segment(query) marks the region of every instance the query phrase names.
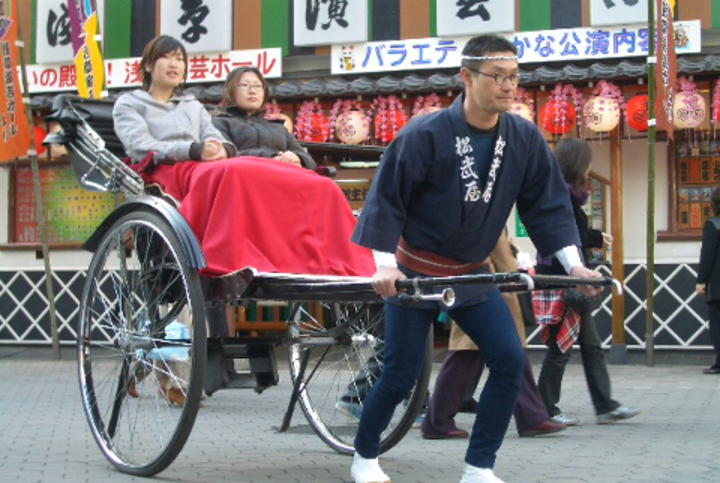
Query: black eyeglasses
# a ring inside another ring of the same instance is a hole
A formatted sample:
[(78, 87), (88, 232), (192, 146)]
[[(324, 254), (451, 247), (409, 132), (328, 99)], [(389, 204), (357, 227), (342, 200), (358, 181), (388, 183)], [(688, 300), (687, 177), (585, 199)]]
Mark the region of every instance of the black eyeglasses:
[(256, 84), (250, 84), (243, 82), (237, 85), (238, 89), (246, 91), (251, 91), (249, 90), (254, 89), (255, 91), (259, 91), (264, 88), (263, 84), (258, 83)]
[(466, 67), (469, 71), (474, 72), (493, 79), (498, 86), (503, 86), (507, 80), (511, 86), (517, 86), (519, 83), (520, 74), (516, 73), (506, 75), (498, 73), (494, 74), (489, 74), (473, 69)]

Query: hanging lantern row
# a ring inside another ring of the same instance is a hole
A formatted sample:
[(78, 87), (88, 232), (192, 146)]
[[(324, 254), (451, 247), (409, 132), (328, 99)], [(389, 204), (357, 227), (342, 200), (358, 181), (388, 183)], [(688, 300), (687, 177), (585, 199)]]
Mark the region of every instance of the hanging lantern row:
[[(623, 113), (628, 126), (637, 131), (642, 132), (648, 130), (648, 95), (638, 94), (625, 102), (621, 89), (610, 82), (601, 80), (593, 91), (590, 98), (583, 102), (580, 93), (571, 86), (558, 84), (551, 92), (547, 102), (541, 106), (537, 123), (550, 134), (561, 135), (570, 131), (576, 122), (579, 127), (582, 121), (589, 130), (599, 133), (609, 132), (617, 126)], [(675, 95), (673, 107), (673, 124), (676, 129), (692, 129), (701, 126), (706, 114), (706, 103), (703, 97), (698, 93), (696, 85), (685, 77), (680, 76), (675, 86)], [(511, 112), (532, 121), (531, 109), (532, 105), (525, 91), (519, 88)], [(720, 121), (720, 80), (717, 80), (714, 88), (711, 122), (713, 126)], [(581, 112), (580, 117), (575, 112)]]
[[(391, 142), (409, 119), (406, 109), (401, 100), (395, 95), (375, 97), (368, 109), (363, 108), (360, 101), (349, 99), (337, 99), (326, 116), (319, 101), (312, 100), (304, 101), (298, 110), (293, 133), (300, 141), (311, 142), (327, 142), (334, 138), (344, 144), (357, 145), (369, 140), (372, 132), (376, 140), (386, 144)], [(411, 111), (413, 116), (420, 116), (443, 108), (440, 97), (433, 93), (426, 96), (417, 96)], [(279, 119), (279, 116), (286, 116), (269, 103), (265, 109), (265, 117)]]
[[(286, 128), (301, 141), (316, 142), (327, 142), (335, 138), (344, 144), (360, 144), (369, 140), (372, 134), (375, 140), (385, 144), (390, 143), (411, 116), (417, 116), (443, 109), (441, 97), (433, 93), (415, 99), (409, 115), (405, 104), (395, 95), (375, 97), (368, 108), (363, 108), (361, 102), (355, 100), (341, 99), (335, 101), (327, 116), (319, 101), (312, 100), (304, 101), (298, 109), (295, 122), (275, 104), (266, 104), (266, 117), (282, 120)], [(548, 99), (540, 108), (537, 118), (537, 124), (553, 136), (567, 134), (572, 128), (585, 126), (588, 130), (597, 133), (608, 133), (618, 126), (623, 116), (629, 127), (638, 132), (647, 131), (649, 114), (647, 94), (638, 94), (626, 101), (619, 87), (608, 81), (600, 80), (586, 101), (582, 93), (572, 85), (559, 83), (550, 91)], [(676, 129), (692, 129), (702, 125), (707, 110), (705, 100), (698, 92), (695, 84), (681, 75), (676, 82), (673, 109), (673, 123)], [(523, 88), (518, 88), (510, 112), (526, 119), (535, 123), (535, 110), (531, 94)], [(713, 90), (711, 122), (713, 126), (720, 121), (720, 79)]]

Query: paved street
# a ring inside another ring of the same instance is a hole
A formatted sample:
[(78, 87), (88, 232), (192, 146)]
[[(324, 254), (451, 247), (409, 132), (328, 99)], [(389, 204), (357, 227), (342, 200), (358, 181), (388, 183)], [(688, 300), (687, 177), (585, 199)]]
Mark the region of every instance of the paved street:
[[(720, 376), (707, 376), (700, 372), (708, 358), (688, 357), (684, 364), (645, 366), (640, 357), (630, 365), (610, 366), (614, 397), (624, 404), (641, 408), (644, 412), (635, 419), (610, 426), (596, 426), (577, 353), (565, 376), (562, 409), (581, 418), (581, 425), (554, 436), (530, 439), (519, 439), (512, 424), (496, 466), (496, 474), (509, 483), (620, 483), (714, 483), (720, 480), (720, 462), (717, 457), (720, 440)], [(189, 441), (175, 463), (154, 479), (168, 482), (327, 483), (349, 482), (350, 458), (336, 454), (312, 433), (299, 411), (288, 434), (276, 433), (290, 392), (289, 376), (282, 366), (280, 385), (259, 396), (252, 391), (234, 390), (221, 391), (206, 400)], [(90, 434), (80, 402), (73, 350), (65, 348), (62, 361), (52, 361), (50, 351), (0, 346), (0, 482), (132, 482), (149, 480), (117, 473), (103, 457)], [(429, 441), (421, 439), (419, 430), (414, 430), (395, 448), (380, 459), (395, 483), (455, 482), (459, 481), (466, 441)], [(472, 418), (464, 413), (458, 417), (458, 426), (469, 429)]]

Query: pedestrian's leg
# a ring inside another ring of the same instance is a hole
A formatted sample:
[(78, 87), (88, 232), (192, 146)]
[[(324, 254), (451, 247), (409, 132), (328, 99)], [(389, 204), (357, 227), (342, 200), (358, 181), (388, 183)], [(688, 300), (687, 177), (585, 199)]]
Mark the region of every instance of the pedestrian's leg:
[(525, 361), (518, 402), (514, 413), (517, 430), (519, 434), (537, 426), (549, 419), (548, 413), (535, 381), (530, 363), (525, 350)]
[(709, 330), (711, 342), (714, 348), (715, 354), (715, 360), (713, 366), (711, 367), (720, 369), (720, 302), (715, 301), (708, 304), (709, 318)]
[(380, 378), (370, 391), (365, 401), (355, 441), (356, 452), (364, 458), (376, 458), (379, 453), (380, 436), (389, 424), (396, 406), (405, 398), (416, 382), (426, 354), (426, 343), (430, 327), (436, 315), (435, 311), (401, 307), (386, 303), (384, 366)]
[(445, 434), (458, 429), (455, 424), (454, 417), (458, 412), (463, 400), (474, 380), (466, 375), (477, 373), (484, 362), (478, 350), (462, 350), (460, 351), (448, 351), (438, 374), (432, 394), (421, 427), (422, 433), (430, 435), (438, 435)]
[(549, 327), (549, 345), (542, 366), (537, 385), (541, 396), (548, 412), (551, 417), (560, 414), (561, 410), (558, 406), (561, 394), (561, 387), (565, 369), (568, 360), (570, 356), (570, 349), (566, 354), (561, 351), (556, 341), (556, 338), (560, 328), (560, 324), (556, 324)]
[(611, 398), (611, 383), (595, 322), (590, 310), (581, 312), (580, 329), (578, 341), (580, 346), (585, 377), (596, 414), (604, 414), (616, 409), (621, 405)]
[[(474, 375), (470, 380), (470, 384), (468, 385), (468, 389), (464, 397), (459, 411), (462, 411), (475, 413), (477, 410), (477, 402), (474, 397), (482, 375), (484, 370), (484, 360), (481, 361)], [(482, 354), (480, 354), (481, 360), (482, 358)]]
[(488, 292), (486, 301), (475, 305), (457, 308), (449, 313), (464, 331), (479, 347), (489, 372), (487, 381), (481, 393), (478, 405), (478, 410), (465, 460), (468, 465), (479, 468), (490, 468), (494, 466), (497, 451), (501, 445), (518, 398), (524, 361), (524, 355), (512, 316), (498, 289)]

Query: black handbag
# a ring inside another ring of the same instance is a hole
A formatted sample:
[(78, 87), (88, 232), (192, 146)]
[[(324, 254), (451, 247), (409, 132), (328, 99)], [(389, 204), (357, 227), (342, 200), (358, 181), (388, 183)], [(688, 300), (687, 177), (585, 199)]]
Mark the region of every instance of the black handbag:
[(603, 300), (603, 293), (601, 292), (593, 296), (589, 296), (580, 292), (575, 288), (563, 289), (563, 300), (568, 307), (578, 312), (589, 311), (593, 311), (600, 307)]
[(523, 320), (526, 327), (533, 327), (537, 325), (537, 321), (534, 312), (532, 302), (532, 292), (517, 292), (517, 297), (521, 311)]

